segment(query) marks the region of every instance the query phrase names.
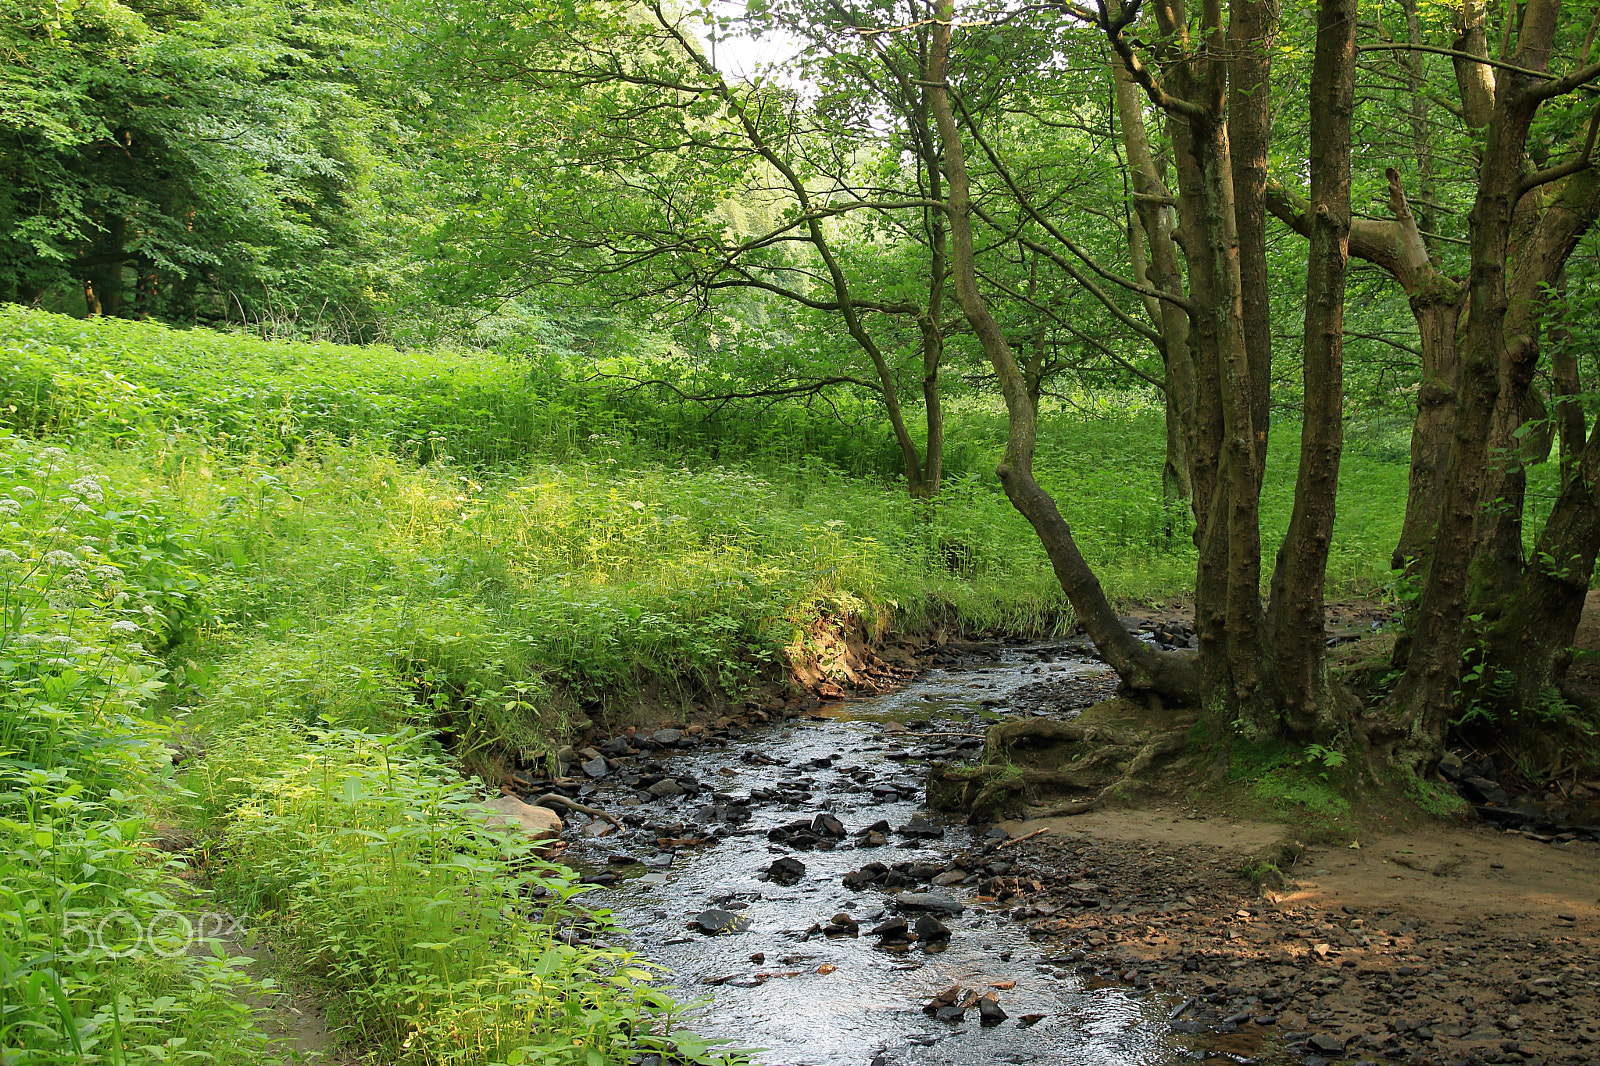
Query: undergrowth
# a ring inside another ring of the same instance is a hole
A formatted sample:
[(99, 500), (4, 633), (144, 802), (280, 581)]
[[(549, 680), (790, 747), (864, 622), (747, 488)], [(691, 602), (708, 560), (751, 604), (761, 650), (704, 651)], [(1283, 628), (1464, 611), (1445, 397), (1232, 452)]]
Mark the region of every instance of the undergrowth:
[[(499, 759), (533, 763), (590, 726), (617, 728), (630, 698), (649, 687), (668, 710), (697, 700), (739, 702), (827, 619), (855, 618), (875, 629), (1061, 634), (1073, 619), (1034, 536), (986, 472), (1003, 439), (994, 410), (976, 402), (952, 405), (950, 473), (936, 507), (915, 502), (883, 477), (895, 467), (891, 435), (867, 410), (840, 423), (803, 408), (726, 420), (537, 364), (484, 355), (283, 344), (122, 321), (86, 322), (0, 307), (0, 926), (0, 1062), (262, 1060), (274, 1055), (246, 1004), (266, 987), (243, 961), (185, 931), (198, 897), (176, 874), (201, 875), (328, 999), (343, 1030), (388, 1062), (613, 1064), (650, 1050), (706, 1062), (724, 1055), (682, 1031), (682, 1013), (652, 984), (649, 968), (611, 947), (606, 915), (586, 910), (569, 875), (485, 832), (472, 814)], [(1040, 469), (1113, 596), (1166, 597), (1187, 589), (1194, 563), (1185, 508), (1160, 499), (1158, 412), (1105, 397), (1042, 417)], [(1333, 572), (1353, 586), (1389, 532), (1360, 510), (1351, 528), (1342, 515)], [(1328, 803), (1264, 762), (1253, 784), (1267, 801)], [(177, 821), (199, 844), (180, 859), (152, 847), (156, 820)], [(1392, 471), (1356, 461), (1344, 476), (1385, 493)], [(1288, 451), (1273, 451), (1274, 478), (1293, 468)]]

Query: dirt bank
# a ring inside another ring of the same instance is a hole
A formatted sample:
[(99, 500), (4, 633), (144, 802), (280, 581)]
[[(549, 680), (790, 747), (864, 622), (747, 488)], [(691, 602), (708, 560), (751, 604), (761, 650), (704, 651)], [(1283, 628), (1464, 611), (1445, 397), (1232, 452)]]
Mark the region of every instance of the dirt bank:
[(1302, 851), (1283, 888), (1260, 892), (1239, 871), (1294, 833), (1281, 825), (1235, 820), (1173, 805), (1004, 824), (1017, 837), (1045, 828), (1049, 831), (1011, 849), (1045, 890), (1016, 901), (1011, 913), (1062, 959), (1081, 955), (1081, 966), (1112, 980), (1168, 989), (1185, 998), (1170, 1024), (1216, 1048), (1274, 1061), (1401, 1061), (1413, 1063), (1600, 1063), (1600, 845), (1583, 841), (1545, 843), (1485, 826), (1432, 826)]

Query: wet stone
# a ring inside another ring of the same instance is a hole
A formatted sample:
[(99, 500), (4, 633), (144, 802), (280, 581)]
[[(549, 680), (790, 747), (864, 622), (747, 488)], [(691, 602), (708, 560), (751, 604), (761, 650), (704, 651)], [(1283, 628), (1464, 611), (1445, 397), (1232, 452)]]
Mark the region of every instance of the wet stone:
[(908, 822), (897, 830), (900, 834), (913, 838), (932, 839), (942, 838), (945, 834), (944, 827), (937, 825), (920, 815), (915, 815)]
[(749, 929), (749, 919), (727, 910), (712, 908), (701, 912), (692, 919), (691, 923), (705, 933), (714, 935), (739, 933)]
[(682, 731), (674, 729), (662, 729), (654, 732), (650, 739), (657, 744), (664, 746), (672, 746), (677, 745), (682, 737)]
[(992, 993), (979, 998), (978, 1005), (982, 1025), (986, 1027), (1000, 1024), (1009, 1017), (1000, 1006), (997, 997)]
[(581, 768), (586, 775), (596, 779), (605, 777), (610, 770), (604, 756), (598, 755), (586, 762), (582, 763)]
[(904, 917), (895, 916), (887, 919), (869, 931), (869, 935), (882, 938), (886, 940), (903, 940), (907, 938), (910, 927), (907, 921)]
[(664, 778), (650, 786), (646, 791), (654, 797), (661, 798), (681, 796), (685, 794), (684, 788), (676, 781), (670, 778)]
[(915, 921), (914, 929), (920, 940), (927, 941), (939, 941), (951, 939), (951, 930), (938, 919), (931, 914), (922, 914)]
[(766, 868), (765, 875), (767, 880), (773, 883), (784, 886), (791, 886), (797, 883), (806, 874), (806, 866), (799, 860), (792, 857), (784, 857), (773, 862)]
[(815, 816), (810, 825), (811, 830), (819, 835), (834, 838), (843, 838), (846, 834), (845, 826), (838, 818), (830, 814), (824, 813)]
[(947, 896), (936, 893), (923, 893), (903, 892), (892, 897), (894, 904), (904, 910), (923, 911), (958, 916), (963, 912), (964, 906), (959, 902)]

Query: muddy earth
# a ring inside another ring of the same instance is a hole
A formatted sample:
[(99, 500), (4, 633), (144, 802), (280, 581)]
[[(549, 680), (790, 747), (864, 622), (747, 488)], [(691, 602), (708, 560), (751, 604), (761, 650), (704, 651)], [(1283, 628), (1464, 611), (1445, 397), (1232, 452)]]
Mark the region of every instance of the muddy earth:
[[(1082, 644), (1070, 644), (969, 646), (884, 696), (773, 711), (773, 722), (640, 731), (571, 755), (566, 777), (513, 782), (528, 797), (555, 793), (615, 815), (623, 826), (567, 811), (565, 860), (597, 886), (582, 902), (612, 911), (638, 951), (664, 968), (679, 997), (704, 1000), (693, 1028), (751, 1049), (762, 1064), (1167, 1063), (1210, 1059), (1257, 1062), (1600, 1063), (1600, 848), (1584, 834), (1491, 826), (1433, 827), (1331, 846), (1296, 848), (1288, 884), (1264, 892), (1240, 875), (1245, 866), (1294, 842), (1292, 826), (1243, 822), (1177, 803), (969, 828), (923, 806), (927, 767), (976, 759), (987, 727), (1008, 716), (1068, 717), (1110, 695), (1116, 681)], [(1129, 619), (1153, 642), (1182, 647), (1184, 626)]]

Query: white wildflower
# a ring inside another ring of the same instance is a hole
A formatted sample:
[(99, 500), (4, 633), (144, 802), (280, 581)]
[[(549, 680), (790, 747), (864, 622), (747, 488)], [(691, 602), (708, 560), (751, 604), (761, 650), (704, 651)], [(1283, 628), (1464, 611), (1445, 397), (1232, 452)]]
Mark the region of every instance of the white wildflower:
[(94, 476), (90, 475), (81, 478), (69, 484), (68, 489), (93, 502), (98, 503), (102, 502), (104, 497), (104, 488)]
[(24, 485), (12, 486), (11, 494), (23, 500), (30, 500), (36, 498), (37, 494), (31, 487)]
[(0, 515), (15, 515), (20, 513), (21, 505), (17, 500), (9, 497), (0, 497)]
[(108, 581), (120, 579), (123, 576), (121, 571), (116, 567), (108, 565), (100, 565), (93, 568), (94, 575)]
[(112, 632), (123, 633), (135, 633), (140, 631), (140, 627), (134, 622), (126, 620), (118, 620), (112, 622), (109, 627)]
[(155, 607), (148, 605), (142, 607), (142, 612), (148, 617), (154, 616), (156, 613)]
[(54, 657), (45, 660), (47, 665), (65, 668), (70, 668), (76, 665), (73, 660), (59, 657)]
[(57, 498), (57, 502), (65, 506), (81, 503), (81, 498), (74, 495), (62, 495)]
[(50, 460), (64, 458), (68, 455), (65, 450), (59, 447), (52, 446), (41, 449), (38, 453), (38, 458)]
[(78, 569), (82, 567), (82, 563), (76, 556), (69, 552), (61, 550), (53, 550), (45, 554), (44, 561), (48, 566), (72, 569)]
[(96, 513), (93, 507), (82, 503), (77, 503), (72, 509), (74, 512), (92, 514)]
[(8, 549), (0, 549), (0, 562), (16, 563), (20, 562), (20, 558), (16, 552)]

